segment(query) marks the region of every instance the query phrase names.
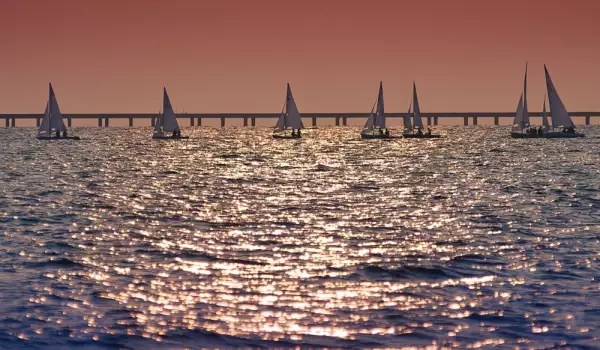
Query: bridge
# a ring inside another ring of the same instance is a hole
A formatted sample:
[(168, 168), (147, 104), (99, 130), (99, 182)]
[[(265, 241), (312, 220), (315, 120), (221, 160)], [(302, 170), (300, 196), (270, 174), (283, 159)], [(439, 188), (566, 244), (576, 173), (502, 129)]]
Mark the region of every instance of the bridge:
[[(221, 128), (226, 126), (226, 120), (242, 120), (244, 126), (256, 126), (256, 119), (277, 119), (281, 113), (177, 113), (177, 119), (182, 120), (189, 119), (189, 126), (202, 126), (202, 119), (220, 119)], [(420, 114), (426, 121), (427, 125), (438, 125), (439, 118), (450, 119), (448, 118), (463, 119), (464, 125), (469, 125), (469, 120), (472, 120), (472, 125), (477, 125), (480, 118), (493, 118), (495, 125), (499, 125), (500, 118), (514, 118), (516, 112), (430, 112)], [(127, 119), (131, 128), (134, 124), (134, 120), (150, 120), (152, 127), (158, 114), (154, 113), (89, 113), (87, 114), (63, 114), (63, 118), (67, 120), (68, 126), (72, 126), (72, 120), (97, 120), (99, 127), (109, 127), (111, 119)], [(348, 119), (366, 119), (370, 113), (302, 113), (302, 119), (312, 119), (312, 126), (316, 128), (318, 119), (334, 119), (336, 126), (346, 126)], [(44, 114), (0, 114), (0, 120), (5, 119), (5, 127), (16, 127), (16, 120), (36, 120), (36, 125), (39, 126)], [(570, 112), (569, 115), (573, 117), (585, 117), (585, 124), (590, 126), (592, 117), (600, 117), (600, 112)], [(402, 113), (386, 113), (386, 118), (403, 118), (407, 112)], [(543, 112), (529, 112), (529, 117), (541, 117)]]

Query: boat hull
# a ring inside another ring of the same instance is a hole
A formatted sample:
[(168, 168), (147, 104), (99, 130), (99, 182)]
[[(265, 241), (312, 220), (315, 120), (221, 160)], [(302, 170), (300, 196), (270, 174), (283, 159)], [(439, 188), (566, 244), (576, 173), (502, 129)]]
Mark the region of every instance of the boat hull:
[(81, 140), (80, 137), (76, 136), (59, 137), (53, 136), (37, 136), (36, 138), (39, 140), (49, 140), (47, 141), (54, 140)]
[(437, 135), (433, 134), (431, 135), (425, 134), (421, 135), (413, 134), (403, 134), (403, 137), (406, 138), (411, 139), (415, 138), (422, 139), (436, 139), (441, 138), (441, 135)]
[(564, 138), (582, 138), (586, 136), (581, 133), (577, 133), (555, 132), (549, 132), (541, 135), (537, 134), (529, 134), (515, 133), (511, 133), (512, 138), (524, 139), (543, 138), (549, 139)]
[(373, 134), (361, 134), (361, 138), (364, 139), (396, 139), (403, 138), (400, 136), (387, 135)]
[(544, 138), (544, 135), (534, 134), (521, 133), (515, 132), (511, 132), (511, 137), (513, 138), (517, 138), (521, 139), (526, 138), (526, 139), (537, 138)]
[(175, 137), (171, 136), (158, 136), (154, 135), (153, 137), (152, 135), (152, 139), (157, 140), (180, 140), (189, 139), (189, 136), (179, 136)]
[(550, 139), (557, 138), (582, 138), (586, 136), (582, 133), (576, 133), (556, 132), (550, 132), (545, 134), (544, 133), (544, 138), (552, 138)]
[(279, 135), (275, 134), (271, 136), (275, 139), (301, 139), (302, 137), (303, 136), (297, 137), (299, 136), (283, 135)]

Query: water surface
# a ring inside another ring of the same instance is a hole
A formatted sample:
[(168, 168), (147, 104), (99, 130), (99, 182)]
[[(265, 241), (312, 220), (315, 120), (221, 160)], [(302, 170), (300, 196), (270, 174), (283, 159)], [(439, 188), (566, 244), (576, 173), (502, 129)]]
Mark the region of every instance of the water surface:
[(307, 131), (303, 140), (272, 140), (267, 128), (187, 129), (193, 139), (179, 142), (150, 140), (150, 128), (77, 129), (82, 141), (41, 142), (33, 139), (34, 129), (0, 129), (0, 306), (0, 349), (196, 349), (204, 347), (296, 347), (400, 348), (404, 346), (492, 347), (595, 347), (600, 345), (600, 301), (598, 257), (600, 225), (600, 128), (587, 128), (587, 138), (579, 140), (511, 140), (506, 127), (446, 127), (443, 140), (362, 141), (356, 128), (328, 128)]

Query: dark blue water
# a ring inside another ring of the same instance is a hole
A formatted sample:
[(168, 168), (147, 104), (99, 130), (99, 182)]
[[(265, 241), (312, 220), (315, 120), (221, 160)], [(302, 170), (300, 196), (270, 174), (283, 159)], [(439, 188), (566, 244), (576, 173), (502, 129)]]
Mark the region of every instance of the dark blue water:
[(349, 347), (358, 348), (445, 347), (600, 348), (600, 291), (598, 258), (600, 239), (600, 128), (586, 129), (587, 138), (575, 140), (512, 140), (506, 128), (448, 127), (442, 140), (361, 141), (355, 128), (329, 128), (307, 131), (303, 140), (271, 140), (268, 129), (186, 129), (193, 138), (186, 142), (150, 141), (150, 129), (78, 129), (82, 141), (41, 142), (34, 139), (34, 129), (0, 129), (0, 349), (183, 349), (249, 347)]

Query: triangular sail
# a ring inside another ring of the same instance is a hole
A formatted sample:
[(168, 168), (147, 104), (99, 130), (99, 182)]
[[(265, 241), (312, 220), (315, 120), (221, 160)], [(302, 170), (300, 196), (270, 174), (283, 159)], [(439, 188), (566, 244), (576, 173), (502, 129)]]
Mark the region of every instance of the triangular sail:
[(552, 127), (555, 128), (561, 127), (568, 128), (575, 128), (575, 125), (568, 114), (568, 112), (565, 107), (559, 96), (557, 91), (552, 81), (549, 73), (545, 65), (544, 66), (545, 74), (547, 86), (548, 100), (550, 108), (551, 117), (552, 121)]
[(521, 131), (524, 129), (520, 126), (523, 124), (523, 114), (524, 110), (523, 97), (523, 93), (522, 93), (519, 100), (518, 105), (512, 127), (513, 131)]
[(380, 84), (378, 95), (377, 104), (377, 108), (374, 121), (374, 127), (376, 128), (385, 129), (386, 127), (386, 120), (384, 106), (384, 99), (382, 83), (381, 81)]
[(546, 103), (546, 96), (545, 94), (544, 99), (543, 109), (542, 120), (543, 130), (549, 130), (550, 128), (549, 123), (547, 118)]
[(526, 67), (524, 81), (523, 102), (523, 109), (521, 121), (520, 128), (523, 129), (530, 127), (529, 115), (528, 115), (527, 94), (527, 64), (526, 62)]
[(285, 130), (286, 126), (286, 111), (285, 113), (286, 108), (287, 96), (286, 99), (286, 103), (285, 101), (279, 118), (275, 127), (274, 133), (275, 132), (281, 132)]
[(163, 113), (161, 122), (162, 124), (163, 131), (168, 132), (175, 132), (180, 131), (179, 125), (178, 125), (176, 116), (174, 112), (173, 108), (166, 90), (164, 87), (163, 102)]
[(49, 101), (50, 125), (49, 127), (51, 132), (53, 128), (53, 130), (62, 132), (66, 130), (66, 129), (55, 94), (53, 88), (51, 84), (49, 84)]
[(288, 127), (292, 129), (302, 129), (304, 128), (302, 120), (292, 93), (291, 87), (288, 82), (287, 86), (286, 109), (286, 114), (285, 125), (286, 129)]
[(374, 129), (373, 128), (375, 121), (375, 109), (377, 105), (377, 101), (376, 101), (371, 110), (369, 114), (369, 116), (363, 128), (363, 132), (370, 132)]
[(47, 102), (44, 114), (44, 116), (40, 125), (38, 129), (38, 135), (49, 134), (50, 134), (50, 130), (49, 128), (50, 124), (50, 120), (49, 103)]
[(411, 120), (411, 112), (412, 100), (409, 104), (407, 115), (404, 118), (404, 131), (412, 132), (413, 130), (413, 128)]
[(414, 128), (423, 129), (425, 129), (424, 128), (420, 113), (420, 109), (416, 88), (416, 83), (413, 83), (413, 108)]
[(521, 131), (523, 130), (520, 127), (520, 126), (522, 122), (524, 108), (523, 99), (523, 94), (521, 94), (518, 104), (513, 125), (513, 130), (516, 131), (518, 130)]

